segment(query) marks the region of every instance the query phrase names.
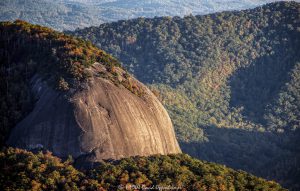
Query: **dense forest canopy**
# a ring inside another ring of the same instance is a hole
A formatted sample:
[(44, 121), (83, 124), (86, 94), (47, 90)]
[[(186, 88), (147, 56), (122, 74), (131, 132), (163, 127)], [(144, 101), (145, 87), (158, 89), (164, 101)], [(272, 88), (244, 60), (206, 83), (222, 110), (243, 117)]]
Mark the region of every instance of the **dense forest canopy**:
[[(173, 114), (173, 108), (177, 111), (188, 110), (193, 111), (195, 126), (215, 125), (221, 127), (269, 130), (268, 122), (272, 122), (268, 117), (265, 110), (269, 104), (273, 104), (280, 91), (286, 91), (283, 85), (290, 80), (290, 72), (297, 73), (297, 66), (299, 59), (299, 4), (291, 2), (292, 3), (278, 3), (251, 10), (238, 12), (226, 12), (204, 16), (188, 16), (182, 19), (178, 17), (171, 18), (167, 17), (151, 19), (142, 18), (134, 20), (117, 22), (79, 30), (73, 33), (90, 40), (119, 58), (126, 67), (145, 83), (154, 84), (161, 92), (163, 101)], [(291, 127), (287, 124), (283, 126), (277, 126), (277, 130), (287, 130)], [(172, 93), (180, 95), (178, 99), (172, 100)], [(191, 104), (185, 104), (188, 100)], [(178, 105), (184, 105), (183, 109)]]
[(103, 24), (98, 27), (91, 27), (76, 31), (71, 33), (90, 40), (102, 49), (107, 51), (118, 58), (126, 68), (140, 80), (153, 88), (168, 110), (174, 123), (177, 135), (184, 151), (200, 158), (229, 165), (235, 168), (240, 168), (268, 178), (275, 178), (291, 188), (300, 189), (297, 180), (300, 175), (298, 168), (299, 155), (295, 146), (299, 140), (300, 114), (300, 90), (299, 86), (300, 48), (300, 4), (295, 2), (278, 2), (249, 10), (217, 13), (203, 16), (165, 17), (150, 19), (141, 18), (132, 20)]
[(50, 152), (41, 152), (34, 154), (30, 152), (19, 149), (7, 148), (0, 151), (0, 190), (89, 190), (93, 191), (97, 190), (101, 191), (110, 190), (132, 190), (135, 188), (171, 188), (189, 191), (197, 191), (201, 190), (205, 191), (218, 190), (222, 191), (229, 190), (260, 191), (264, 190), (281, 191), (286, 190), (273, 181), (267, 181), (261, 178), (256, 177), (243, 171), (236, 171), (222, 165), (196, 160), (185, 154), (171, 155), (166, 156), (158, 155), (147, 157), (135, 157), (127, 158), (117, 161), (103, 161), (94, 169), (81, 172), (72, 166), (72, 157), (65, 161), (53, 156)]

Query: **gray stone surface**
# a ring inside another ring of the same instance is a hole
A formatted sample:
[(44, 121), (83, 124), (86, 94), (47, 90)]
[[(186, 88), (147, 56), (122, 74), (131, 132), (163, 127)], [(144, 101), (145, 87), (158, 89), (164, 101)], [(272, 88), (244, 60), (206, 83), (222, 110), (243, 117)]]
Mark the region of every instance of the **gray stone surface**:
[(32, 112), (14, 128), (8, 140), (8, 144), (14, 146), (27, 149), (33, 149), (42, 147), (51, 151), (56, 155), (60, 157), (66, 157), (71, 154), (74, 158), (86, 155), (93, 154), (92, 162), (110, 158), (117, 159), (125, 157), (138, 155), (145, 156), (155, 154), (164, 154), (177, 153), (181, 152), (174, 131), (171, 121), (165, 109), (151, 91), (138, 81), (132, 78), (139, 86), (143, 88), (145, 93), (143, 97), (139, 97), (122, 86), (118, 87), (108, 80), (98, 77), (93, 76), (84, 89), (67, 96), (63, 93), (52, 89), (44, 82), (36, 76), (32, 79), (32, 90), (38, 99)]

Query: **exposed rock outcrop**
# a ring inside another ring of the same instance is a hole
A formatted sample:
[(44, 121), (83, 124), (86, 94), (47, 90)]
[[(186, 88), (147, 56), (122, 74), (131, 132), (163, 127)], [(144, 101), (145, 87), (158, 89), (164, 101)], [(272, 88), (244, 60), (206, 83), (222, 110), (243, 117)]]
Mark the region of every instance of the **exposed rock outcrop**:
[[(18, 20), (14, 22), (0, 22), (0, 56), (1, 60), (0, 81), (0, 90), (5, 93), (2, 98), (0, 131), (5, 135), (0, 136), (0, 142), (6, 138), (6, 133), (12, 129), (7, 142), (9, 145), (27, 149), (46, 149), (51, 151), (59, 157), (66, 157), (71, 154), (74, 158), (87, 159), (90, 163), (104, 159), (117, 159), (128, 156), (177, 153), (181, 152), (177, 142), (171, 121), (166, 111), (158, 100), (149, 89), (128, 74), (116, 59), (88, 42), (39, 26)], [(37, 101), (32, 103), (33, 97)]]
[[(132, 77), (130, 77), (131, 82), (137, 85), (144, 94), (141, 96), (136, 95), (123, 86), (119, 86), (110, 81), (99, 76), (101, 68), (101, 64), (95, 64), (91, 70), (91, 77), (85, 87), (80, 90), (74, 90), (73, 93), (65, 93), (52, 89), (36, 75), (31, 79), (32, 91), (38, 100), (32, 112), (14, 128), (9, 138), (8, 143), (13, 146), (29, 149), (33, 149), (37, 147), (42, 147), (51, 151), (57, 156), (64, 157), (71, 155), (75, 158), (93, 153), (92, 161), (97, 161), (110, 158), (117, 159), (130, 156), (142, 155), (180, 153), (181, 151), (177, 142), (171, 121), (165, 109), (149, 89)], [(122, 76), (120, 80), (122, 83)]]

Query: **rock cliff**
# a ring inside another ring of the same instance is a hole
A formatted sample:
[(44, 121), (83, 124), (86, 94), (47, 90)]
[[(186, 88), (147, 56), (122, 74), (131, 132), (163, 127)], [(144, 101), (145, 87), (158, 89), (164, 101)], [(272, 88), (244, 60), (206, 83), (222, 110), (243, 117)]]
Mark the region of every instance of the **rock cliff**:
[(33, 149), (39, 147), (48, 149), (58, 156), (63, 157), (70, 155), (76, 158), (82, 155), (93, 153), (95, 156), (93, 160), (106, 159), (110, 158), (117, 159), (125, 157), (138, 155), (145, 156), (153, 154), (164, 154), (177, 153), (181, 152), (175, 136), (171, 121), (165, 109), (149, 89), (132, 77), (131, 78), (132, 83), (138, 84), (143, 90), (143, 96), (137, 96), (124, 87), (118, 87), (109, 80), (94, 76), (89, 81), (87, 85), (81, 90), (71, 94), (67, 94), (54, 90), (50, 87), (37, 76), (31, 79), (33, 95), (38, 99), (32, 112), (13, 129), (8, 142), (11, 145), (22, 148)]
[[(124, 70), (114, 58), (87, 42), (51, 30), (46, 28), (20, 21), (12, 23), (8, 22), (0, 23), (0, 36), (3, 42), (0, 46), (1, 66), (1, 76), (5, 77), (0, 82), (1, 92), (5, 92), (1, 106), (1, 123), (5, 128), (1, 127), (1, 130), (14, 125), (7, 141), (8, 145), (28, 149), (46, 149), (51, 151), (59, 157), (66, 157), (71, 154), (75, 159), (85, 156), (93, 162), (103, 159), (117, 159), (130, 156), (141, 155), (180, 153), (181, 151), (177, 142), (171, 121), (165, 109), (151, 91)], [(5, 109), (6, 104), (12, 105)]]

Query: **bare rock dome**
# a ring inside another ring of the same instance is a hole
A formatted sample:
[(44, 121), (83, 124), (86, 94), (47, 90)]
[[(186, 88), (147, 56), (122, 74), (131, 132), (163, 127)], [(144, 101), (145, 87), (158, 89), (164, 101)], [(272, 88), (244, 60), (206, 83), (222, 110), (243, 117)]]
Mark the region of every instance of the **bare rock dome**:
[[(130, 77), (130, 83), (135, 84), (142, 91), (142, 95), (137, 95), (123, 86), (119, 86), (111, 81), (100, 76), (102, 70), (106, 70), (99, 64), (94, 64), (90, 72), (92, 76), (85, 86), (79, 90), (70, 90), (68, 94), (61, 92), (50, 87), (37, 75), (31, 79), (32, 91), (37, 99), (33, 111), (28, 115), (13, 129), (8, 141), (9, 145), (27, 149), (43, 148), (51, 151), (56, 155), (60, 157), (66, 157), (71, 154), (75, 158), (93, 153), (93, 161), (98, 161), (102, 159), (119, 159), (125, 157), (140, 155), (144, 156), (156, 154), (163, 154), (180, 153), (181, 151), (176, 139), (172, 123), (165, 109), (153, 93), (148, 88), (132, 77)], [(122, 82), (124, 72), (121, 68), (116, 73), (120, 76), (118, 81)]]

